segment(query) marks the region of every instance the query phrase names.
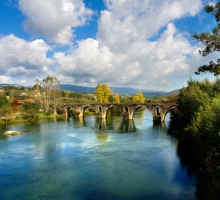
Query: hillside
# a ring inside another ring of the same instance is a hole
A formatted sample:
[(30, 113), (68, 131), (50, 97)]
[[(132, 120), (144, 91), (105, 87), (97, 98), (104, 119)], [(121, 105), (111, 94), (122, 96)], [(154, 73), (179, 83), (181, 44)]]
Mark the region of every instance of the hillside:
[[(129, 87), (110, 87), (114, 93), (117, 93), (121, 95), (132, 95), (138, 93), (136, 92), (140, 92), (144, 94), (142, 95), (149, 96), (165, 96), (169, 95), (169, 94), (174, 92), (178, 92), (180, 90), (170, 91), (171, 92), (158, 91), (148, 90), (144, 89), (142, 90)], [(94, 93), (95, 89), (95, 87), (90, 87), (80, 86), (68, 84), (61, 84), (61, 89), (64, 90), (68, 90), (73, 92), (88, 93)], [(24, 86), (17, 84), (0, 84), (0, 88), (2, 88), (4, 86), (11, 86), (20, 87), (18, 88), (24, 87)]]

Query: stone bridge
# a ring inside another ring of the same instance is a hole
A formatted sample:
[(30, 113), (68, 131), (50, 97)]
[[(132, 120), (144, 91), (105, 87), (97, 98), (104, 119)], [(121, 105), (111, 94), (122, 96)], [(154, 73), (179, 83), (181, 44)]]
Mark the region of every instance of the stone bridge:
[(114, 108), (118, 109), (122, 116), (124, 120), (132, 120), (135, 112), (136, 111), (140, 108), (148, 109), (151, 113), (153, 117), (153, 121), (164, 121), (166, 114), (171, 110), (176, 110), (176, 106), (178, 106), (174, 103), (129, 103), (125, 104), (107, 103), (96, 103), (92, 104), (80, 103), (76, 103), (78, 104), (58, 105), (57, 108), (59, 110), (65, 110), (67, 118), (68, 117), (70, 116), (70, 111), (71, 109), (75, 111), (76, 117), (83, 117), (84, 115), (84, 111), (89, 107), (93, 109), (95, 113), (97, 118), (101, 119), (105, 119), (109, 110), (113, 108)]

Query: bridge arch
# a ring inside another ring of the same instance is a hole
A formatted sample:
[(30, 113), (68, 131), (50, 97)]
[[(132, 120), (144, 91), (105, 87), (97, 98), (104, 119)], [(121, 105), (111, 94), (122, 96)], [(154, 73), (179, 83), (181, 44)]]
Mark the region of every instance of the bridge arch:
[(111, 110), (115, 109), (121, 113), (121, 109), (117, 106), (115, 105), (111, 105), (113, 106), (109, 106), (106, 110), (106, 118), (108, 114), (110, 110)]
[(177, 107), (175, 106), (171, 106), (173, 107), (168, 108), (164, 115), (164, 121), (166, 117), (166, 116), (170, 111), (174, 111), (175, 114), (176, 112)]
[(132, 120), (135, 112), (144, 105), (138, 104), (132, 104), (130, 105), (129, 105), (122, 107), (123, 113), (123, 119), (127, 119)]

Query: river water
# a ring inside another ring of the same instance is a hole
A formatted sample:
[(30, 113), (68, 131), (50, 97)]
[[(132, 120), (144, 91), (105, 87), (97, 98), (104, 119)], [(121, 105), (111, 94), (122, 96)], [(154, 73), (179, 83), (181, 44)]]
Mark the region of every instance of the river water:
[[(178, 140), (168, 135), (167, 132), (170, 122), (170, 117), (166, 115), (165, 124), (153, 124), (151, 114), (147, 110), (135, 113), (133, 122), (122, 121), (120, 116), (110, 116), (105, 120), (96, 120), (95, 116), (85, 116), (84, 119), (73, 119), (63, 120), (45, 119), (29, 123), (21, 123), (13, 125), (0, 125), (0, 200), (19, 199), (26, 200), (43, 199), (52, 200), (59, 199), (88, 200), (92, 199), (97, 200), (149, 200), (186, 200), (195, 199), (194, 195), (195, 189), (195, 176), (187, 174), (187, 168), (182, 166), (179, 158), (177, 154), (177, 148)], [(2, 134), (7, 130), (13, 130), (20, 131), (21, 134), (14, 136), (6, 136)]]

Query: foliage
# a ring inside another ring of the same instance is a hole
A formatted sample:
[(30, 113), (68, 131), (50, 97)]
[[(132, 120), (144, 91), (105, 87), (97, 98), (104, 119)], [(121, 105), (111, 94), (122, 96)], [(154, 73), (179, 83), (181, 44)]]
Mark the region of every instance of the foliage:
[(180, 117), (186, 122), (187, 128), (184, 130), (186, 131), (183, 138), (190, 138), (190, 140), (197, 141), (195, 147), (194, 146), (196, 152), (199, 147), (200, 156), (198, 161), (199, 163), (199, 169), (198, 178), (197, 191), (196, 195), (198, 199), (220, 199), (220, 194), (219, 190), (220, 186), (220, 100), (219, 81), (218, 79), (214, 82), (210, 82), (207, 80), (201, 82), (192, 80), (188, 81), (188, 87), (181, 90), (177, 100), (178, 105), (178, 109), (180, 113)]
[[(202, 56), (206, 56), (211, 53), (217, 51), (217, 52), (220, 51), (220, 22), (219, 24), (220, 18), (220, 2), (216, 2), (215, 6), (207, 4), (205, 7), (206, 12), (211, 14), (214, 16), (217, 23), (217, 26), (213, 29), (211, 33), (206, 33), (204, 32), (200, 34), (196, 33), (193, 34), (192, 37), (206, 46), (205, 47), (202, 51), (199, 51)], [(220, 74), (220, 59), (218, 59), (216, 63), (212, 61), (207, 65), (204, 65), (200, 66), (195, 74), (199, 74), (202, 72), (208, 72), (212, 73), (216, 76)]]
[(182, 118), (185, 122), (190, 124), (194, 117), (195, 119), (196, 115), (196, 114), (199, 110), (201, 106), (201, 110), (207, 104), (209, 104), (209, 99), (208, 95), (201, 90), (198, 85), (190, 85), (186, 88), (181, 89), (177, 100), (178, 108)]
[(107, 84), (98, 84), (95, 91), (95, 95), (98, 102), (103, 103), (109, 103), (109, 98), (111, 94), (111, 91)]
[(133, 96), (131, 95), (124, 95), (126, 96), (122, 96), (120, 100), (121, 103), (131, 103), (132, 101)]
[(168, 99), (164, 97), (162, 98), (161, 99), (163, 103), (167, 103), (168, 101)]
[(68, 98), (70, 96), (71, 92), (72, 91), (64, 90), (63, 91), (63, 95)]
[(19, 99), (17, 98), (16, 97), (13, 101), (13, 106), (18, 106), (19, 104)]
[(138, 92), (133, 98), (133, 102), (144, 103), (145, 102), (145, 98), (141, 92)]
[(0, 94), (0, 107), (8, 103), (8, 101), (5, 94)]
[(5, 104), (1, 106), (0, 109), (0, 116), (3, 117), (12, 117), (13, 113), (13, 109), (11, 105), (10, 105)]
[(120, 97), (118, 93), (116, 93), (115, 95), (114, 93), (113, 100), (114, 98), (113, 102), (116, 103), (120, 103)]
[(176, 103), (178, 98), (178, 93), (173, 93), (169, 94), (166, 98), (168, 102), (172, 103)]
[(23, 112), (25, 117), (31, 119), (29, 118), (33, 118), (37, 116), (39, 108), (40, 108), (39, 103), (40, 102), (36, 102), (34, 103), (24, 103), (23, 105), (23, 109), (22, 113)]

